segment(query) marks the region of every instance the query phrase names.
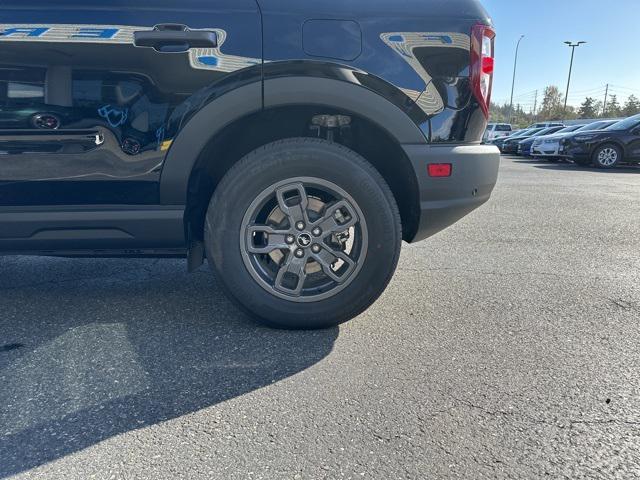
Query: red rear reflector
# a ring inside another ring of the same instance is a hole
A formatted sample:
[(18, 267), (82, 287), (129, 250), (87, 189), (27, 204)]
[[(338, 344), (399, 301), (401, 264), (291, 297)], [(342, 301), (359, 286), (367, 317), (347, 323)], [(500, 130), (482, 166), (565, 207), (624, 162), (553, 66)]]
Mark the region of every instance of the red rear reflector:
[(431, 177), (450, 177), (452, 172), (452, 164), (428, 164), (428, 175)]
[(494, 69), (494, 59), (490, 57), (484, 57), (482, 60), (482, 70), (484, 74), (489, 74), (493, 73)]

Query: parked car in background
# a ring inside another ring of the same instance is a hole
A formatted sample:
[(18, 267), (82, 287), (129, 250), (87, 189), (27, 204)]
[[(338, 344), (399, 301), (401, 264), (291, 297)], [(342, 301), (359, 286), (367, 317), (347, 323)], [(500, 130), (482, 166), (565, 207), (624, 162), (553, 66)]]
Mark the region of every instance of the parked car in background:
[(497, 146), (500, 151), (502, 150), (503, 144), (507, 139), (516, 138), (517, 138), (522, 135), (527, 131), (525, 130), (518, 130), (513, 132), (512, 131), (511, 135), (504, 137), (497, 138), (492, 141), (487, 143)]
[(587, 165), (592, 164), (596, 167), (610, 169), (624, 162), (631, 163), (640, 163), (640, 114), (615, 123), (603, 130), (578, 132), (562, 139), (560, 150), (561, 155), (579, 165)]
[(514, 135), (505, 139), (502, 145), (501, 149), (501, 153), (506, 154), (517, 154), (517, 147), (519, 142), (545, 129), (543, 128), (534, 128), (532, 129), (526, 129), (522, 131), (520, 135)]
[(532, 129), (533, 128), (546, 128), (559, 126), (564, 127), (564, 123), (555, 121), (557, 122), (541, 122), (535, 123), (526, 128)]
[(531, 151), (531, 147), (533, 143), (538, 137), (542, 137), (553, 134), (566, 127), (562, 126), (556, 126), (552, 127), (546, 128), (528, 138), (525, 139), (518, 142), (517, 151), (517, 155), (526, 156), (530, 156)]
[(498, 138), (508, 137), (512, 133), (513, 129), (511, 124), (501, 123), (490, 123), (485, 131), (483, 139), (484, 143), (488, 143)]
[[(554, 134), (548, 135), (541, 137), (536, 137), (531, 147), (530, 155), (535, 158), (547, 156), (544, 152), (549, 152), (547, 146), (552, 144), (554, 142), (559, 145), (559, 139), (564, 134), (572, 133), (585, 125), (574, 125), (563, 128)], [(557, 145), (554, 153), (557, 155)], [(551, 154), (547, 157), (551, 160)], [(543, 148), (547, 148), (547, 150), (543, 150)]]
[(559, 149), (561, 140), (570, 134), (585, 131), (595, 131), (603, 129), (617, 122), (608, 120), (604, 121), (593, 122), (585, 125), (573, 125), (560, 130), (554, 134), (543, 137), (538, 137), (534, 142), (531, 149), (531, 155), (535, 158), (542, 158), (552, 162), (560, 159)]

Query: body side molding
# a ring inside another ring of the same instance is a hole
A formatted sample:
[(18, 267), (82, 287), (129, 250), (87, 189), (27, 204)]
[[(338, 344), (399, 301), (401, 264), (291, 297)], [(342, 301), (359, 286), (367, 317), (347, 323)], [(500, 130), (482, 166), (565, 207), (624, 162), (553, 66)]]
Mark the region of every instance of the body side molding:
[(179, 207), (105, 205), (85, 206), (25, 207), (7, 207), (0, 211), (0, 224), (3, 228), (3, 236), (0, 240), (0, 251), (4, 253), (33, 251), (50, 252), (66, 250), (97, 250), (180, 249), (186, 250), (183, 223), (184, 209)]

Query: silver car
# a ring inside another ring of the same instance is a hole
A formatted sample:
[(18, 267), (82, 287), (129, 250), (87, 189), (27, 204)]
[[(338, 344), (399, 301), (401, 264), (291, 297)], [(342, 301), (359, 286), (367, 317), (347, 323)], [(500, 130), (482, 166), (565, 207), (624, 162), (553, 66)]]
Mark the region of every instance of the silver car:
[(543, 158), (549, 160), (560, 158), (560, 143), (561, 139), (570, 134), (583, 131), (591, 131), (600, 130), (612, 125), (616, 121), (600, 121), (584, 125), (573, 125), (565, 128), (551, 135), (542, 136), (535, 140), (531, 149), (531, 155), (535, 158)]

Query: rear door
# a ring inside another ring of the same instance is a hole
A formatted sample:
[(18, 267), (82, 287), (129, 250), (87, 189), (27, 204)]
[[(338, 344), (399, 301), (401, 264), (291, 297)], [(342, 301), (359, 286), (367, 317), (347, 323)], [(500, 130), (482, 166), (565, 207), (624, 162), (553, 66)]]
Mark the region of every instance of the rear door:
[(147, 205), (159, 203), (158, 186), (164, 158), (174, 136), (194, 112), (208, 100), (213, 85), (219, 85), (243, 69), (261, 68), (261, 22), (255, 0), (106, 0), (0, 0), (0, 209), (19, 206), (84, 205)]

